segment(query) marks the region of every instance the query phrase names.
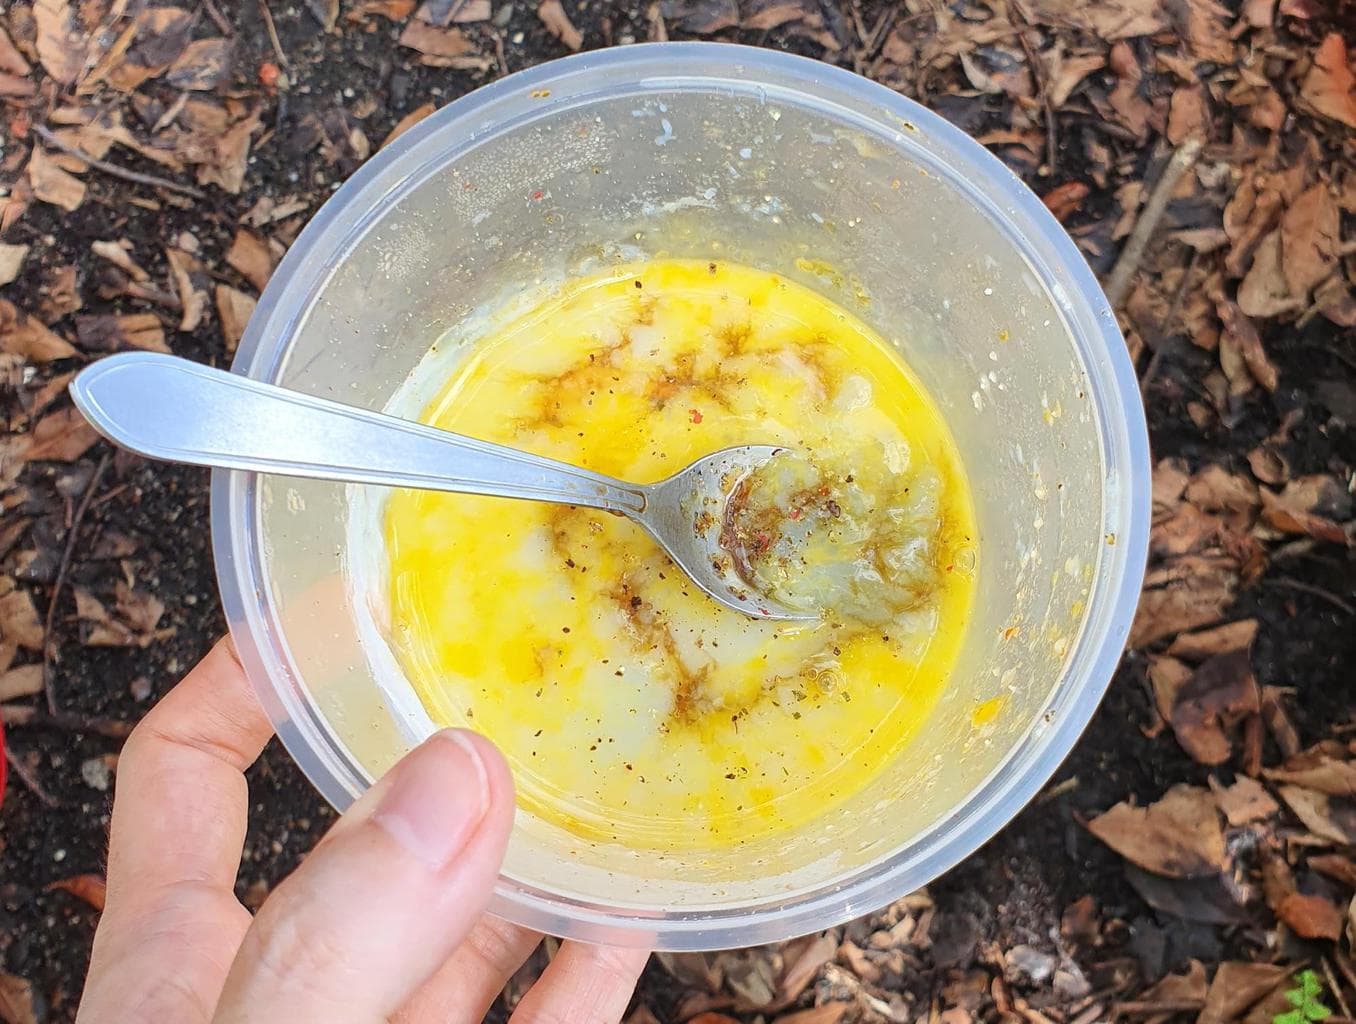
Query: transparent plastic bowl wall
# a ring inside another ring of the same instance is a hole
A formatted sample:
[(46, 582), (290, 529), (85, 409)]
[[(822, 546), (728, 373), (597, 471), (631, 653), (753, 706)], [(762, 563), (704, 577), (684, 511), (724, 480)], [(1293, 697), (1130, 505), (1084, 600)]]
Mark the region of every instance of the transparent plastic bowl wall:
[[(272, 277), (235, 359), (236, 372), (370, 408), (382, 408), (434, 341), (486, 303), (614, 258), (660, 254), (737, 260), (799, 280), (845, 303), (896, 343), (944, 409), (969, 466), (981, 529), (979, 594), (965, 649), (951, 686), (920, 736), (868, 790), (792, 834), (722, 853), (661, 856), (591, 846), (522, 814), (492, 904), (496, 914), (546, 932), (592, 941), (673, 949), (737, 947), (817, 930), (880, 906), (941, 874), (993, 835), (1047, 780), (1088, 721), (1111, 676), (1129, 628), (1141, 582), (1149, 518), (1147, 437), (1137, 387), (1110, 309), (1079, 253), (1041, 203), (997, 161), (945, 121), (884, 88), (825, 64), (739, 46), (682, 43), (637, 46), (578, 56), (506, 78), (435, 113), (373, 158), (316, 215)], [(288, 749), (323, 795), (341, 809), (433, 727), (415, 699), (388, 684), (389, 654), (358, 636), (375, 613), (348, 578), (347, 492), (335, 485), (218, 472), (213, 483), (213, 535), (225, 608), (247, 669)], [(970, 722), (976, 702), (1005, 694), (998, 718), (979, 731)], [(828, 279), (800, 268), (832, 266)]]

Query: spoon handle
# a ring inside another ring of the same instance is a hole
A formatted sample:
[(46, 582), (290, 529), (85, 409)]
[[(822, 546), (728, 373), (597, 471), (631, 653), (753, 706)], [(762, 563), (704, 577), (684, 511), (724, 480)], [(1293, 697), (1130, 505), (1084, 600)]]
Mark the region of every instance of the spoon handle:
[(355, 483), (493, 495), (588, 506), (627, 514), (641, 513), (646, 507), (645, 489), (554, 460), (271, 385), (169, 355), (139, 352), (109, 356), (84, 369), (69, 386), (77, 408), (103, 436), (123, 447), (152, 458), (204, 466)]

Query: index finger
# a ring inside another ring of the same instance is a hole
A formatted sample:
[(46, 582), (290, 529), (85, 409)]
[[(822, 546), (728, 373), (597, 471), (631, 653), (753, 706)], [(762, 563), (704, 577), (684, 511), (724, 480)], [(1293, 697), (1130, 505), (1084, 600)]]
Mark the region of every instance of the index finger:
[[(119, 759), (111, 828), (106, 908), (95, 939), (88, 985), (82, 1007), (94, 1019), (129, 1019), (137, 1005), (157, 1019), (208, 1020), (226, 974), (250, 918), (233, 893), (247, 826), (248, 794), (243, 770), (258, 757), (272, 733), (228, 638), (223, 640), (136, 726)], [(100, 1017), (93, 1006), (113, 1015)]]

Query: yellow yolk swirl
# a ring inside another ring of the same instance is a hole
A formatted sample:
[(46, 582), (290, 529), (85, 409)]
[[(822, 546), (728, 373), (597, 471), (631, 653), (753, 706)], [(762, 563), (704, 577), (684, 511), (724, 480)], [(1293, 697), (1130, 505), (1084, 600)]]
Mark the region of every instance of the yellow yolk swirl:
[[(577, 464), (636, 482), (655, 482), (717, 448), (746, 443), (777, 444), (802, 452), (835, 488), (831, 502), (798, 495), (798, 463), (753, 482), (789, 519), (824, 527), (793, 575), (756, 556), (748, 568), (771, 588), (829, 609), (816, 624), (758, 621), (719, 606), (698, 591), (637, 526), (601, 512), (502, 499), (410, 491), (394, 492), (385, 511), (392, 646), (434, 721), (477, 729), (492, 738), (510, 759), (522, 808), (585, 838), (661, 850), (717, 847), (801, 824), (865, 787), (925, 721), (956, 660), (973, 592), (977, 544), (970, 497), (957, 451), (937, 410), (893, 349), (860, 321), (813, 291), (768, 273), (725, 263), (664, 259), (631, 265), (568, 283), (521, 316), (484, 328), (421, 419), (427, 423)], [(822, 544), (848, 530), (853, 547), (843, 563), (819, 574)], [(760, 545), (758, 524), (750, 518), (743, 536)]]

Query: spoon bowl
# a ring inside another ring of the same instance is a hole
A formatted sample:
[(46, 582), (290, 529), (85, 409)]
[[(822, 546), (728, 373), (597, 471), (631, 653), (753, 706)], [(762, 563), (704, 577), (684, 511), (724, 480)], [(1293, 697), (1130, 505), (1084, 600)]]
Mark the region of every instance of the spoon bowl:
[(100, 434), (117, 445), (151, 458), (196, 465), (353, 483), (482, 494), (590, 507), (626, 516), (646, 530), (703, 591), (719, 603), (755, 618), (809, 620), (815, 617), (784, 606), (757, 591), (739, 575), (736, 560), (719, 544), (728, 501), (746, 475), (786, 449), (767, 445), (737, 446), (703, 457), (671, 477), (651, 485), (633, 484), (518, 450), (263, 383), (168, 355), (136, 351), (107, 357), (83, 370), (69, 386), (75, 405)]

